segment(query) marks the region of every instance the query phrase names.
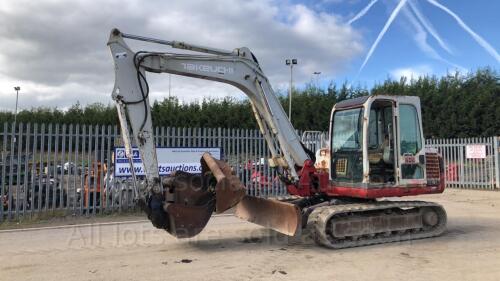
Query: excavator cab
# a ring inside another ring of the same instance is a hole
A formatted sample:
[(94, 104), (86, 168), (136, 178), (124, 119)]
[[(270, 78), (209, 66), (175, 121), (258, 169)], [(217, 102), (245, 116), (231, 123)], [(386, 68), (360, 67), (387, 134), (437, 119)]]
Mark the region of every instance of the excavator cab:
[(332, 181), (341, 186), (364, 188), (425, 185), (426, 181), (425, 151), (422, 130), (420, 102), (418, 97), (400, 96), (366, 96), (337, 103), (332, 110), (330, 130), (331, 140), (331, 155), (330, 176)]

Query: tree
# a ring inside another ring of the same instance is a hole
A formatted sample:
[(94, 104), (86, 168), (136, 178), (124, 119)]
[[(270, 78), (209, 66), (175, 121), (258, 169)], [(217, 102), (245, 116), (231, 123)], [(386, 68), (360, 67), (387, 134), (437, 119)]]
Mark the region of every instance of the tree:
[[(421, 98), (425, 137), (453, 138), (458, 137), (472, 137), (500, 135), (500, 77), (497, 71), (490, 68), (482, 68), (473, 73), (461, 74), (457, 72), (448, 74), (440, 78), (433, 76), (425, 76), (408, 79), (404, 77), (397, 80), (387, 78), (383, 83), (375, 85), (371, 90), (358, 86), (353, 88), (346, 80), (339, 88), (333, 81), (324, 89), (312, 83), (307, 83), (303, 89), (293, 89), (292, 122), (297, 130), (327, 130), (332, 107), (336, 102), (365, 95), (415, 95)], [(219, 98), (205, 98), (200, 101), (181, 103), (175, 96), (152, 103), (153, 126), (231, 128), (256, 129), (257, 124), (254, 118), (250, 103), (247, 99), (240, 100), (231, 97)], [(101, 125), (117, 125), (116, 107), (99, 103), (82, 106), (78, 102), (66, 110), (42, 107), (19, 111), (18, 118), (19, 123), (55, 123)], [(288, 112), (288, 93), (278, 91), (277, 96), (286, 112)], [(13, 122), (15, 115), (11, 112), (0, 112), (0, 122)]]

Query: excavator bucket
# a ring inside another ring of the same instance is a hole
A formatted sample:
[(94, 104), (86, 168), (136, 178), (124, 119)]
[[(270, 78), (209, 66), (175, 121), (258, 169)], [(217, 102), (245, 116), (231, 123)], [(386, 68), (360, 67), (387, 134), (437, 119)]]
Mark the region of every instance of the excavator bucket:
[(275, 230), (290, 236), (297, 234), (301, 226), (301, 213), (298, 207), (292, 204), (275, 200), (246, 196), (245, 187), (233, 173), (228, 164), (212, 157), (208, 152), (201, 157), (202, 175), (198, 175), (177, 171), (163, 181), (163, 185), (167, 193), (171, 194), (176, 200), (164, 205), (164, 210), (167, 216), (164, 228), (173, 235), (179, 238), (187, 238), (195, 236), (202, 231), (208, 222), (213, 212), (221, 213), (236, 206), (236, 216), (240, 218)]
[(201, 159), (202, 171), (202, 175), (196, 175), (180, 171), (177, 171), (163, 181), (165, 192), (174, 198), (174, 202), (170, 202), (162, 207), (167, 215), (166, 220), (162, 223), (167, 231), (178, 238), (187, 238), (192, 237), (201, 232), (208, 222), (213, 212), (221, 213), (235, 206), (245, 195), (245, 188), (236, 176), (232, 174), (231, 168), (224, 162), (213, 158), (209, 153), (204, 153)]
[(163, 209), (166, 214), (166, 220), (163, 224), (162, 228), (166, 229), (169, 233), (179, 238), (187, 238), (195, 236), (204, 229), (215, 209), (215, 196), (207, 187), (202, 176), (179, 171), (177, 171), (163, 181), (164, 191), (176, 200), (163, 205)]
[(213, 199), (204, 205), (196, 206), (188, 206), (181, 204), (170, 204), (166, 207), (166, 211), (170, 216), (170, 225), (169, 232), (173, 235), (178, 238), (189, 238), (194, 236), (200, 233), (204, 228), (208, 222), (214, 210)]

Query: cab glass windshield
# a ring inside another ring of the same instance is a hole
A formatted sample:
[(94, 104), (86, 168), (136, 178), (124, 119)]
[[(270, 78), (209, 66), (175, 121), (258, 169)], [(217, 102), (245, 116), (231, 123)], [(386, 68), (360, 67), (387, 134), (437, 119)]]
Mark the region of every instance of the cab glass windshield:
[(333, 127), (332, 143), (333, 151), (344, 150), (353, 150), (361, 148), (362, 140), (362, 126), (361, 119), (362, 121), (363, 108), (357, 108), (355, 109), (345, 110), (336, 112), (334, 116)]

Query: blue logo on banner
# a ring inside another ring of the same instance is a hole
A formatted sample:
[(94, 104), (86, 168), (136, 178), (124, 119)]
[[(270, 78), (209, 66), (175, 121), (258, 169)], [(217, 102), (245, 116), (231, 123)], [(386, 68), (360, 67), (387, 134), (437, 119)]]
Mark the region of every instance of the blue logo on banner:
[(117, 159), (124, 159), (126, 158), (126, 154), (124, 149), (120, 149), (118, 150), (117, 148), (116, 155)]
[(133, 159), (140, 159), (139, 151), (137, 150), (133, 150)]
[[(117, 149), (116, 152), (116, 158), (119, 159), (127, 159), (127, 158), (126, 154), (125, 149)], [(140, 157), (139, 150), (135, 149), (133, 149), (132, 154), (133, 154), (132, 157), (134, 159), (139, 159), (140, 161)]]

